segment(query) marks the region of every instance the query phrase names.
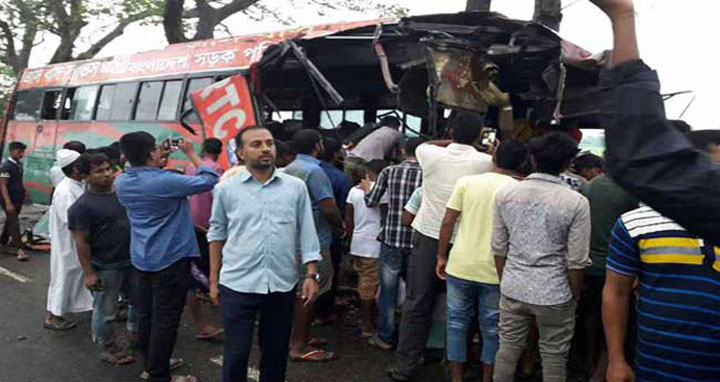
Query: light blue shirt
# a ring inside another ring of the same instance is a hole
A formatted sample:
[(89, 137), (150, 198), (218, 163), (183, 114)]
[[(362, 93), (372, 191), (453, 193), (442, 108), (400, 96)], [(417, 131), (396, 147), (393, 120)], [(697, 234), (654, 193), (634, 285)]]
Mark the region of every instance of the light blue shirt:
[(199, 251), (189, 207), (188, 196), (197, 194), (211, 190), (218, 180), (218, 176), (211, 168), (200, 167), (195, 176), (182, 175), (156, 168), (138, 167), (129, 169), (115, 180), (116, 193), (121, 204), (126, 208), (131, 227), (131, 239), (130, 248), (132, 265), (141, 271), (154, 272), (164, 269), (185, 257), (199, 257)]
[(298, 264), (296, 255), (300, 253), (303, 264), (321, 260), (320, 248), (314, 224), (310, 198), (303, 180), (276, 171), (268, 181), (261, 185), (247, 170), (219, 184), (214, 191), (212, 213), (208, 235), (208, 242), (226, 241), (222, 251), (222, 265), (219, 284), (238, 292), (264, 294), (275, 292), (287, 292), (293, 289), (298, 282)]

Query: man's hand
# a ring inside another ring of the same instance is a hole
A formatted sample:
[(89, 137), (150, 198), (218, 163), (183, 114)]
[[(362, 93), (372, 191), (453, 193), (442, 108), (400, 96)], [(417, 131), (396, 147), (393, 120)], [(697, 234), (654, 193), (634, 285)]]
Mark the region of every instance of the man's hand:
[(16, 215), (17, 213), (17, 211), (15, 207), (12, 203), (6, 203), (5, 212), (10, 215)]
[(101, 287), (100, 282), (100, 280), (95, 272), (90, 272), (85, 274), (84, 282), (87, 289), (91, 290), (92, 291), (96, 291)]
[(590, 1), (599, 8), (612, 20), (614, 20), (625, 15), (634, 15), (634, 7), (633, 0), (592, 0)]
[(440, 256), (440, 254), (437, 258), (436, 271), (436, 276), (442, 280), (446, 280), (447, 278), (447, 274), (445, 270), (446, 266), (447, 266), (448, 260), (447, 256)]
[(619, 361), (611, 361), (608, 366), (607, 370), (606, 377), (607, 382), (631, 382), (635, 380), (634, 375), (632, 368), (628, 365), (626, 361), (623, 360)]
[(193, 142), (188, 140), (189, 141), (183, 141), (179, 148), (184, 154), (189, 156), (192, 153), (194, 153), (194, 146)]
[(306, 307), (316, 300), (319, 292), (319, 287), (318, 283), (315, 279), (311, 278), (306, 278), (303, 283), (301, 297), (304, 302), (302, 305)]
[(210, 283), (209, 292), (209, 296), (212, 302), (216, 306), (220, 304), (219, 299), (219, 288), (218, 283), (212, 282)]

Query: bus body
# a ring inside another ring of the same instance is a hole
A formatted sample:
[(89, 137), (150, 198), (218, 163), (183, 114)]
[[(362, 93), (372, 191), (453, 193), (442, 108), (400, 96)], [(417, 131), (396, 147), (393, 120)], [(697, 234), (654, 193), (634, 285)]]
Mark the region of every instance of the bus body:
[[(454, 33), (465, 42), (473, 28), (485, 28), (495, 40), (507, 42), (512, 34), (530, 33), (530, 37), (516, 36), (512, 41), (526, 39), (541, 48), (538, 52), (522, 53), (528, 63), (526, 67), (503, 56), (498, 58), (501, 67), (511, 65), (520, 77), (506, 80), (504, 86), (523, 95), (534, 89), (529, 100), (539, 99), (554, 106), (558, 92), (553, 86), (538, 92), (549, 69), (559, 70), (561, 56), (566, 64), (574, 60), (579, 62), (590, 54), (529, 23), (509, 20), (495, 13), (425, 16), (400, 20), (388, 19), (314, 26), (285, 31), (171, 45), (161, 50), (58, 64), (25, 70), (16, 83), (1, 130), (4, 158), (8, 142), (21, 141), (27, 145), (24, 180), (33, 203), (49, 203), (52, 188), (49, 175), (56, 151), (67, 141), (80, 140), (89, 148), (107, 146), (131, 131), (148, 131), (159, 141), (180, 137), (200, 144), (204, 138), (219, 137), (227, 149), (236, 132), (244, 126), (268, 120), (275, 112), (301, 121), (305, 127), (336, 126), (338, 121), (351, 120), (359, 124), (375, 120), (379, 113), (401, 109), (403, 120), (426, 132), (430, 122), (442, 117), (442, 109), (415, 111), (418, 97), (423, 98), (433, 84), (416, 87), (409, 79), (426, 77), (434, 70), (423, 47), (426, 40), (442, 32), (443, 39)], [(193, 107), (191, 95), (229, 77), (242, 95), (243, 121), (236, 119), (231, 130), (217, 124), (200, 123), (196, 113), (187, 114)], [(171, 166), (181, 168), (185, 163), (179, 153), (171, 155)], [(235, 158), (230, 150), (225, 150), (220, 161), (226, 166)], [(388, 50), (386, 58), (377, 48), (382, 45)], [(471, 16), (481, 18), (476, 22), (468, 22)], [(457, 77), (459, 72), (450, 72), (451, 78)], [(393, 78), (400, 79), (398, 85), (392, 84)], [(438, 78), (447, 75), (438, 71)]]

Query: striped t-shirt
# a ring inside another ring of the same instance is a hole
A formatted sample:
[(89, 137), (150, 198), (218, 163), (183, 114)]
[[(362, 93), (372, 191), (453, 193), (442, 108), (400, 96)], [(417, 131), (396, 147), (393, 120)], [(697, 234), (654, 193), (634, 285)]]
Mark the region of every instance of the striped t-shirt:
[(639, 288), (637, 308), (638, 320), (636, 372), (638, 381), (720, 381), (720, 248), (707, 245), (704, 241), (693, 236), (679, 225), (648, 207), (643, 207), (622, 215), (618, 221), (611, 235), (607, 269), (617, 274), (633, 278), (639, 277)]

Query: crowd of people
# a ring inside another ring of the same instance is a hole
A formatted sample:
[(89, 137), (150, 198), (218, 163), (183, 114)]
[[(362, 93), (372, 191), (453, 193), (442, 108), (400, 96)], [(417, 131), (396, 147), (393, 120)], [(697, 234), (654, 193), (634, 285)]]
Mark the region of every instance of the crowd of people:
[[(636, 170), (621, 168), (625, 141), (619, 142), (616, 124), (609, 127), (607, 167), (602, 157), (579, 151), (577, 137), (558, 130), (526, 142), (505, 136), (499, 143), (483, 144), (484, 119), (473, 112), (457, 112), (449, 119), (447, 140), (406, 139), (396, 118), (386, 118), (357, 144), (349, 148), (313, 129), (297, 130), (289, 141), (276, 141), (268, 127), (247, 126), (233, 139), (239, 164), (224, 170), (218, 163), (224, 145), (214, 137), (204, 141), (199, 156), (191, 142), (158, 141), (148, 132), (131, 132), (109, 147), (87, 150), (82, 142), (68, 142), (56, 154), (56, 165), (51, 172), (54, 189), (50, 211), (51, 267), (45, 328), (64, 332), (77, 326), (71, 315), (92, 310), (91, 333), (104, 361), (117, 366), (132, 363), (137, 352), (142, 356), (142, 378), (151, 381), (193, 382), (195, 377), (171, 375), (185, 361), (172, 357), (182, 314), (187, 304), (200, 340), (225, 335), (222, 381), (245, 381), (256, 326), (259, 332), (261, 381), (284, 381), (288, 362), (326, 362), (339, 358), (323, 339), (313, 336), (313, 322), (336, 319), (338, 273), (355, 272), (360, 309), (357, 337), (382, 351), (394, 351), (394, 363), (387, 373), (395, 381), (419, 380), (418, 369), (426, 360), (426, 348), (437, 311), (444, 312), (445, 356), (450, 379), (461, 381), (473, 359), (471, 349), (477, 341), (483, 381), (512, 381), (519, 375), (532, 376), (535, 349), (539, 350), (543, 381), (566, 381), (571, 346), (581, 346), (583, 372), (593, 381), (717, 381), (720, 337), (720, 243), (698, 231), (690, 229), (663, 211), (677, 212), (676, 198), (659, 195), (648, 198), (626, 177)], [(630, 86), (649, 71), (639, 59), (635, 40), (632, 1), (613, 0), (599, 3), (614, 24), (615, 48), (609, 90)], [(8, 216), (0, 240), (23, 262), (29, 258), (22, 250), (18, 216), (26, 194), (22, 184), (24, 144), (14, 141), (0, 170), (0, 204)], [(678, 140), (688, 168), (711, 177), (720, 159), (720, 133), (676, 130), (660, 118), (666, 133)], [(196, 289), (221, 308), (223, 329), (207, 324)], [(166, 169), (171, 152), (180, 150), (189, 163), (181, 172)], [(121, 346), (112, 322), (126, 320), (128, 346)], [(650, 115), (657, 104), (627, 100)], [(624, 108), (617, 113), (632, 122), (642, 113)]]

